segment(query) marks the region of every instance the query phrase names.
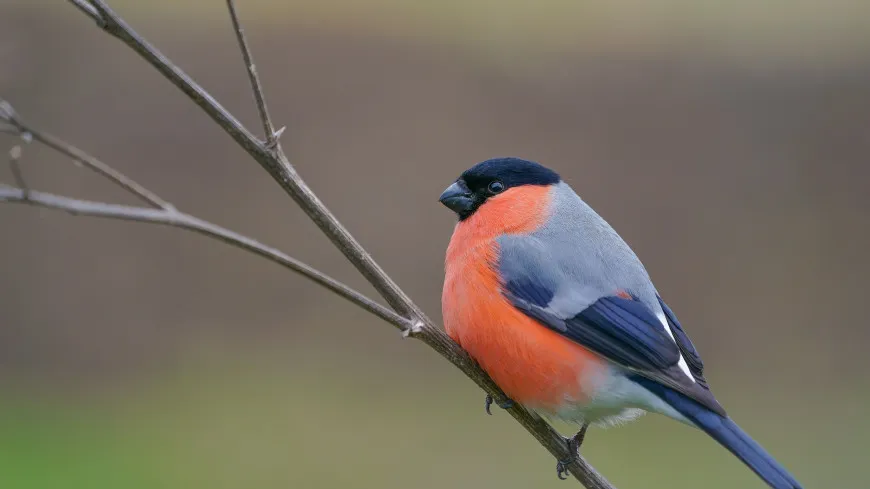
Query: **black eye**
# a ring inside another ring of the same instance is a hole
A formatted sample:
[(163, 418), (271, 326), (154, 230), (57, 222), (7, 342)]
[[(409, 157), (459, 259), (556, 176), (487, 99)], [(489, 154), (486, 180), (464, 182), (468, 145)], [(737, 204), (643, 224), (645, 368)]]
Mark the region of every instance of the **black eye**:
[(496, 194), (501, 192), (505, 190), (505, 187), (503, 183), (497, 180), (490, 182), (488, 186), (488, 191), (493, 194)]

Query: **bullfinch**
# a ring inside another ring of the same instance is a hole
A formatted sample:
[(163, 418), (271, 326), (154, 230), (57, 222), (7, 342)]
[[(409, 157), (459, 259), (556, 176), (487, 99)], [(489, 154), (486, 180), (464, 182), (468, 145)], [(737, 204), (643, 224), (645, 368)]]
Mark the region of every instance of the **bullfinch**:
[[(553, 171), (537, 163), (516, 158), (499, 158), (478, 163), (465, 172), (440, 195), (440, 202), (457, 214), (458, 220), (446, 253), (442, 309), (446, 333), (475, 359), (511, 399), (499, 404), (508, 409), (514, 401), (543, 415), (581, 424), (581, 430), (566, 443), (575, 455), (589, 425), (605, 426), (627, 422), (646, 412), (658, 413), (702, 430), (734, 454), (773, 489), (800, 489), (800, 484), (729, 417), (714, 396), (704, 376), (702, 360), (672, 310), (663, 301), (638, 258), (618, 234)], [(557, 474), (564, 479), (569, 461), (558, 461)], [(487, 396), (487, 413), (493, 399)]]

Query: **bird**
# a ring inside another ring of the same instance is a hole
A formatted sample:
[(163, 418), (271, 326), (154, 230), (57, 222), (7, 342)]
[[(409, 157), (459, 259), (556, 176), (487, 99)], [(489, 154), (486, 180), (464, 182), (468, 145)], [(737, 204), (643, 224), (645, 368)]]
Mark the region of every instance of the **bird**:
[[(606, 220), (593, 210), (556, 172), (536, 162), (512, 157), (485, 160), (464, 171), (438, 198), (458, 218), (446, 252), (442, 305), (445, 332), (480, 365), (508, 397), (498, 403), (507, 410), (517, 403), (545, 417), (577, 423), (582, 428), (566, 441), (573, 459), (557, 461), (557, 476), (564, 480), (590, 425), (602, 427), (624, 424), (648, 412), (661, 414), (706, 433), (749, 467), (773, 489), (802, 489), (795, 478), (731, 419), (715, 397), (705, 377), (703, 361), (676, 316), (657, 291), (639, 258)], [(493, 400), (486, 395), (487, 414)]]

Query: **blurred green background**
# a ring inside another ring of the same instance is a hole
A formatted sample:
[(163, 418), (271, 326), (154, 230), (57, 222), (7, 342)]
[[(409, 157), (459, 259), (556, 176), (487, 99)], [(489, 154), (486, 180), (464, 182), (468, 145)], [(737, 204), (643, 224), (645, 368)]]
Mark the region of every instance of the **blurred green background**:
[[(865, 305), (870, 259), (870, 3), (849, 1), (690, 2), (686, 1), (298, 1), (238, 0), (277, 125), (288, 126), (282, 139), (292, 160), (318, 194), (432, 317), (438, 319), (443, 253), (455, 220), (435, 200), (442, 189), (469, 165), (492, 156), (513, 155), (538, 160), (558, 170), (634, 247), (706, 359), (709, 381), (733, 417), (810, 488), (862, 489), (870, 484), (863, 466), (870, 424), (864, 413), (870, 396)], [(326, 292), (256, 257), (178, 230), (74, 217), (35, 208), (0, 205), (0, 487), (9, 489), (308, 488), (574, 487), (556, 479), (553, 459), (504, 413), (483, 414), (483, 393), (437, 355)], [(185, 98), (120, 43), (108, 37), (65, 1), (3, 0), (0, 4), (0, 91), (26, 119), (113, 164), (184, 209), (277, 246), (368, 292), (372, 290), (255, 164)], [(648, 416), (626, 427), (591, 431), (582, 452), (620, 489), (764, 487), (750, 471), (704, 435), (660, 417)], [(130, 23), (254, 128), (257, 120), (223, 1), (118, 0), (110, 2)], [(131, 203), (129, 197), (43, 148), (27, 146), (23, 162), (31, 187), (77, 196)], [(18, 142), (0, 135), (3, 152)], [(0, 181), (11, 182), (7, 168), (0, 168)]]

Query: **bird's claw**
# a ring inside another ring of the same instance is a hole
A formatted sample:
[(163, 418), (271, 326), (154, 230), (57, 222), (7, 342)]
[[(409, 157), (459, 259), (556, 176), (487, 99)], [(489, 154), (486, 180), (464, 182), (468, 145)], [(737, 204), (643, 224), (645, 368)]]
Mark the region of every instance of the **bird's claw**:
[(565, 461), (559, 460), (556, 465), (557, 477), (561, 480), (567, 480), (569, 473), (568, 466), (572, 461)]
[(570, 454), (571, 459), (565, 460), (558, 460), (556, 465), (557, 477), (561, 480), (565, 480), (568, 478), (569, 474), (568, 466), (576, 460), (579, 456), (579, 450), (585, 438), (586, 432), (588, 428), (588, 423), (585, 423), (577, 433), (572, 437), (565, 440)]
[[(513, 400), (509, 399), (505, 399), (505, 400), (497, 402), (497, 405), (503, 409), (508, 409), (512, 408), (515, 404)], [(493, 404), (494, 400), (491, 395), (487, 394), (485, 400), (485, 410), (488, 415), (492, 415), (491, 410), (491, 405)]]

